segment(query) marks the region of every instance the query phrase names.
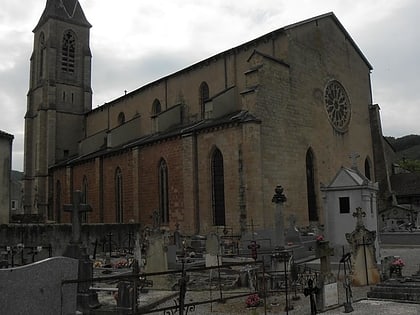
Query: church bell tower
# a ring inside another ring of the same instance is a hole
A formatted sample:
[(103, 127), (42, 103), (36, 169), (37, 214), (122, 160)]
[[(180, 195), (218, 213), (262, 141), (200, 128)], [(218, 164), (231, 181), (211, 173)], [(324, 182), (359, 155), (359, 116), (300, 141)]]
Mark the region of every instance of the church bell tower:
[(78, 0), (47, 0), (46, 6), (38, 23), (34, 29), (34, 44), (30, 62), (30, 79), (25, 118), (24, 189), (24, 210), (26, 214), (39, 214), (45, 219), (53, 219), (49, 205), (52, 198), (52, 189), (54, 185), (49, 174), (50, 168), (57, 164), (66, 160), (77, 154), (78, 142), (84, 137), (85, 113), (91, 110), (92, 106), (91, 71), (91, 55), (89, 43), (90, 30), (91, 26), (86, 18)]

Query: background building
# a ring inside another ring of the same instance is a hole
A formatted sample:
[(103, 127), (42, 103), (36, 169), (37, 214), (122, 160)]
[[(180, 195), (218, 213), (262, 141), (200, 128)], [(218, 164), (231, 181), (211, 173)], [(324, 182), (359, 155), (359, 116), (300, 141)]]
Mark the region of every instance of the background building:
[(8, 224), (10, 219), (11, 211), (11, 193), (10, 186), (11, 180), (12, 146), (14, 136), (4, 132), (0, 130), (0, 176), (1, 180), (0, 189), (0, 224)]

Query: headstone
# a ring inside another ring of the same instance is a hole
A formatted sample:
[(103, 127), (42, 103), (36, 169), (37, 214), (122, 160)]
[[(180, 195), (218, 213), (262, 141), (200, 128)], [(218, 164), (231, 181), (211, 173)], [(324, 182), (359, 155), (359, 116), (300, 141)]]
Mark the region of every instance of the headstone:
[(140, 268), (142, 268), (143, 267), (142, 262), (142, 257), (140, 241), (140, 235), (137, 231), (136, 235), (133, 254), (135, 260), (139, 262)]
[[(152, 233), (148, 238), (148, 246), (146, 252), (146, 257), (145, 272), (147, 273), (164, 272), (168, 271), (167, 252), (166, 246), (163, 235), (160, 233)], [(155, 277), (151, 277), (151, 279), (154, 283), (154, 288), (162, 287), (166, 288), (167, 283), (165, 277), (157, 276)]]
[(297, 228), (296, 225), (296, 218), (294, 215), (290, 215), (288, 219), (289, 223), (289, 226), (286, 233), (285, 238), (285, 243), (288, 245), (298, 245), (298, 246), (302, 244), (302, 239), (301, 241), (300, 233)]
[(206, 267), (219, 266), (222, 264), (220, 252), (220, 241), (219, 236), (215, 233), (211, 233), (207, 235), (206, 243), (206, 247), (205, 262)]
[(359, 206), (353, 214), (353, 215), (357, 220), (355, 230), (351, 233), (346, 233), (346, 238), (351, 247), (352, 261), (353, 285), (360, 286), (375, 284), (380, 281), (380, 275), (377, 267), (375, 242), (376, 236), (376, 231), (370, 231), (366, 229), (363, 223), (363, 218), (367, 215)]
[(182, 245), (181, 234), (179, 230), (179, 224), (177, 224), (176, 227), (176, 231), (175, 231), (173, 236), (174, 238), (174, 245), (176, 246), (177, 250), (181, 250), (182, 249)]
[(334, 276), (331, 272), (331, 264), (330, 257), (334, 255), (334, 250), (329, 245), (329, 241), (321, 240), (323, 241), (317, 241), (317, 245), (316, 254), (320, 261), (320, 275), (317, 281), (317, 286), (319, 289), (317, 296), (318, 311), (319, 310), (323, 311), (330, 307), (338, 305), (338, 289), (336, 280)]
[(279, 184), (275, 189), (275, 193), (272, 199), (272, 202), (275, 203), (275, 215), (273, 245), (274, 247), (281, 249), (285, 247), (285, 239), (284, 216), (282, 208), (283, 204), (287, 199), (283, 193), (283, 189)]
[(65, 257), (53, 257), (31, 264), (14, 268), (0, 270), (0, 296), (1, 314), (75, 314), (77, 309), (77, 284), (61, 284), (65, 280), (77, 280), (78, 276), (78, 260)]

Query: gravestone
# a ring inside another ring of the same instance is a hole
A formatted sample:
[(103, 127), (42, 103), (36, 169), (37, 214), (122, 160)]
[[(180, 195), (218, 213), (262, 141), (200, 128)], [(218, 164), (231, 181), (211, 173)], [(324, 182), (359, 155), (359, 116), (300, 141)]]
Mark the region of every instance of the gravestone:
[(66, 315), (71, 314), (75, 314), (77, 309), (77, 284), (61, 284), (65, 280), (76, 280), (78, 276), (78, 260), (65, 257), (53, 257), (31, 264), (14, 268), (0, 270), (0, 302), (1, 308), (0, 313), (9, 315), (36, 314), (51, 315), (62, 314)]
[(206, 242), (206, 243), (205, 266), (208, 267), (219, 266), (222, 264), (220, 252), (220, 241), (219, 236), (215, 233), (211, 233), (207, 235)]
[(323, 311), (334, 306), (338, 305), (338, 289), (336, 280), (334, 276), (331, 271), (331, 258), (334, 254), (334, 250), (329, 245), (329, 241), (322, 240), (317, 242), (316, 255), (320, 260), (320, 275), (317, 281), (317, 286), (319, 289), (317, 296), (317, 304), (319, 310)]
[(367, 215), (359, 206), (353, 214), (353, 216), (357, 218), (355, 230), (351, 233), (346, 233), (346, 238), (351, 247), (352, 258), (352, 263), (353, 285), (360, 286), (379, 283), (380, 279), (380, 274), (377, 266), (375, 242), (376, 236), (376, 231), (369, 231), (364, 227), (363, 218)]
[(283, 188), (278, 184), (275, 189), (275, 193), (272, 199), (272, 202), (275, 203), (275, 215), (273, 244), (274, 248), (283, 249), (285, 246), (285, 232), (284, 223), (283, 204), (287, 199), (283, 192)]
[(73, 204), (68, 204), (64, 205), (64, 211), (71, 212), (72, 230), (72, 237), (63, 254), (63, 256), (73, 258), (79, 260), (79, 267), (78, 280), (81, 281), (78, 285), (77, 293), (77, 307), (79, 311), (85, 311), (87, 312), (92, 309), (100, 306), (98, 299), (97, 293), (89, 289), (93, 283), (90, 281), (85, 281), (93, 278), (93, 264), (90, 260), (86, 250), (81, 241), (81, 214), (83, 213), (92, 211), (90, 205), (82, 204), (82, 191), (75, 191), (73, 194)]
[[(164, 237), (159, 230), (154, 230), (148, 237), (148, 243), (145, 258), (146, 262), (144, 268), (145, 272), (147, 273), (164, 272), (168, 271), (167, 248)], [(162, 276), (154, 276), (149, 278), (154, 282), (154, 288), (167, 288), (167, 284), (166, 277)]]
[(296, 226), (296, 219), (295, 215), (291, 215), (288, 217), (289, 225), (285, 237), (285, 243), (288, 245), (295, 245), (299, 246), (302, 245), (302, 242), (300, 234)]

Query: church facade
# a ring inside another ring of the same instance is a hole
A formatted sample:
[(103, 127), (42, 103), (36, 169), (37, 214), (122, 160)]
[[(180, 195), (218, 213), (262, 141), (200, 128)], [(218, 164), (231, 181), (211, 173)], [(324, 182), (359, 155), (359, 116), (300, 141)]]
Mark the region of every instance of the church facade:
[[(63, 205), (71, 202), (72, 191), (83, 191), (84, 201), (92, 206), (93, 211), (83, 219), (90, 223), (111, 222), (153, 224), (153, 220), (170, 230), (178, 228), (185, 233), (204, 233), (221, 228), (239, 233), (252, 229), (271, 228), (274, 223), (274, 206), (272, 202), (275, 186), (281, 185), (287, 198), (284, 207), (286, 215), (295, 214), (299, 226), (314, 222), (324, 223), (324, 206), (320, 186), (330, 182), (341, 167), (353, 164), (368, 178), (375, 182), (375, 164), (374, 139), (381, 136), (378, 106), (373, 105), (370, 79), (371, 65), (333, 13), (318, 16), (280, 29), (218, 54), (142, 87), (92, 110), (90, 81), (91, 59), (89, 44), (89, 24), (78, 1), (48, 0), (44, 13), (34, 31), (34, 50), (31, 60), (31, 79), (25, 123), (25, 212), (39, 213), (49, 220), (57, 222), (68, 222), (68, 214), (63, 212)], [(356, 152), (359, 158), (350, 159)]]

